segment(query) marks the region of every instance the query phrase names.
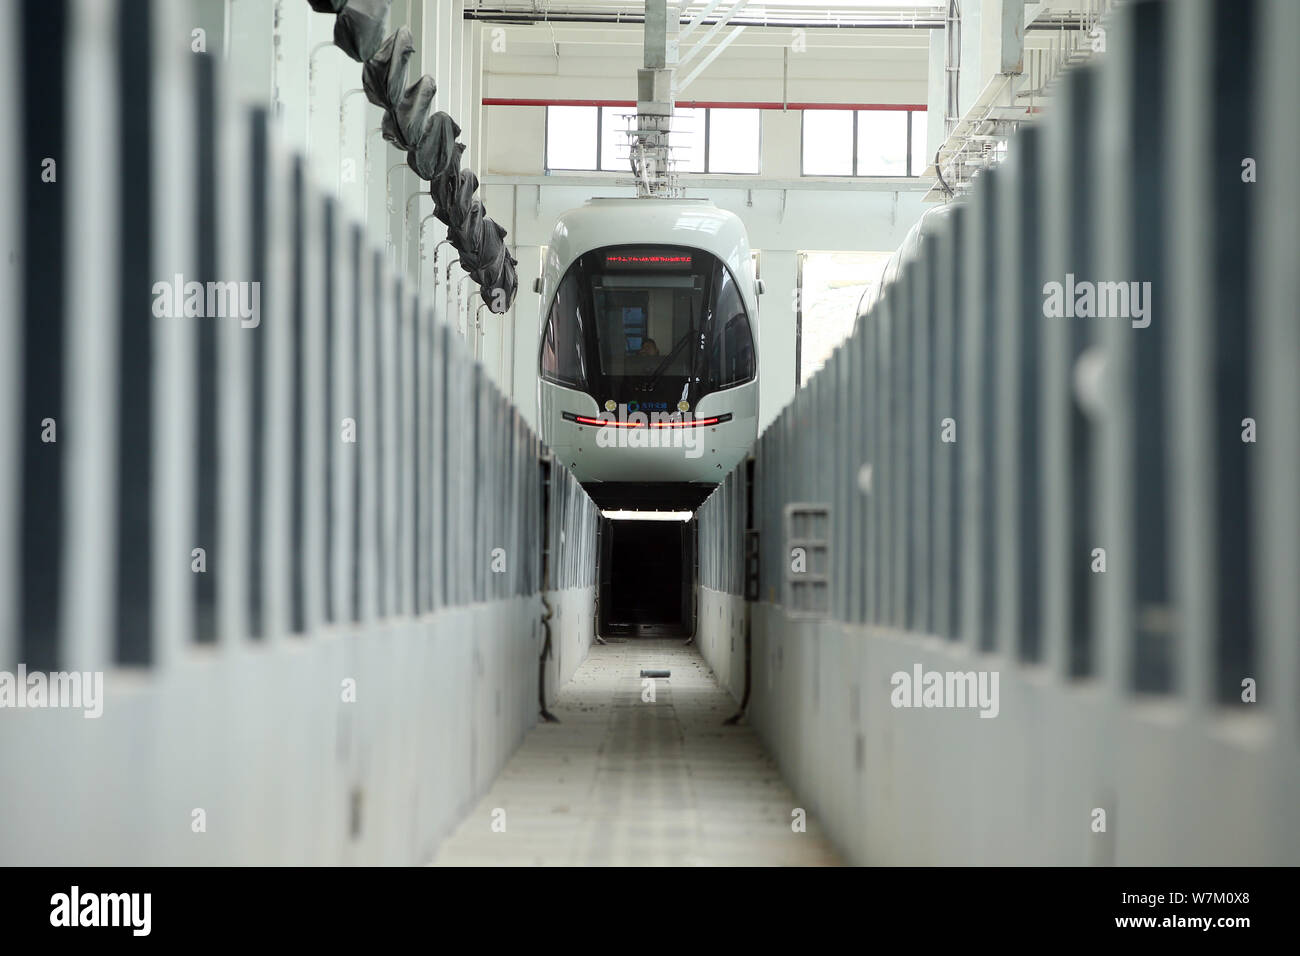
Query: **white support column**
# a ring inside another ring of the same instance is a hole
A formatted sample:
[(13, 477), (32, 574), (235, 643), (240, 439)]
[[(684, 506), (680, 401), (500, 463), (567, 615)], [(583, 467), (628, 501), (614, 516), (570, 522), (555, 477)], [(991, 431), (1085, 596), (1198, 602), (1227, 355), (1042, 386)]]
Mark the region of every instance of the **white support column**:
[(1209, 384), (1213, 365), (1210, 330), (1213, 322), (1210, 291), (1215, 270), (1207, 211), (1212, 208), (1210, 157), (1201, 145), (1209, 141), (1211, 117), (1204, 105), (1212, 99), (1208, 64), (1212, 47), (1209, 2), (1205, 0), (1173, 6), (1170, 26), (1172, 83), (1169, 107), (1172, 112), (1170, 154), (1182, 157), (1170, 172), (1173, 201), (1168, 208), (1173, 302), (1168, 314), (1178, 317), (1169, 329), (1169, 395), (1173, 465), (1170, 493), (1172, 592), (1180, 632), (1174, 656), (1175, 683), (1195, 720), (1208, 719), (1215, 707), (1212, 666), (1217, 621), (1212, 560), (1215, 544), (1212, 443), (1204, 423), (1215, 420)]
[[(212, 318), (153, 318), (155, 329), (153, 444), (152, 591), (154, 607), (152, 645), (154, 666), (165, 667), (187, 649), (192, 640), (194, 588), (189, 556), (194, 543), (194, 466), (196, 321), (220, 321)], [(194, 106), (194, 60), (182, 8), (164, 0), (154, 0), (150, 10), (153, 98), (151, 124), (151, 159), (154, 169), (150, 255), (155, 276), (184, 275), (187, 282), (212, 278), (199, 275), (194, 226), (196, 215), (194, 137), (173, 134), (184, 127)]]
[(326, 283), (332, 281), (330, 264), (325, 261), (325, 231), (327, 227), (324, 200), (307, 175), (302, 198), (302, 273), (299, 280), (303, 300), (301, 305), (300, 360), (301, 379), (296, 383), (302, 410), (298, 425), (302, 430), (299, 483), (293, 492), (298, 499), (293, 506), (299, 509), (303, 532), (293, 546), (300, 549), (303, 634), (313, 634), (329, 616), (325, 603), (329, 568), (325, 566), (327, 514), (325, 471), (331, 464), (325, 437), (327, 426), (324, 417), (328, 404), (326, 391), (338, 388), (335, 381), (326, 381), (326, 322), (330, 319), (325, 307)]
[(265, 162), (266, 191), (265, 274), (261, 290), (261, 324), (250, 334), (263, 336), (264, 363), (263, 376), (262, 472), (252, 479), (262, 481), (263, 518), (259, 538), (252, 546), (261, 548), (262, 572), (262, 639), (269, 645), (284, 639), (289, 627), (290, 534), (289, 511), (294, 506), (289, 467), (292, 341), (289, 318), (291, 314), (292, 236), (290, 211), (291, 183), (291, 159), (273, 118), (269, 124)]
[(1023, 63), (1025, 16), (1024, 0), (1001, 0), (1000, 7), (999, 61), (999, 73), (1023, 73)]
[(679, 21), (673, 6), (671, 16), (666, 0), (647, 0), (643, 44), (643, 68), (638, 71), (637, 133), (631, 145), (633, 167), (637, 170), (639, 195), (673, 196), (677, 190), (670, 164), (669, 136), (674, 105), (673, 94), (673, 77), (678, 58), (676, 33)]
[[(218, 566), (216, 583), (217, 641), (224, 649), (234, 648), (248, 633), (248, 573), (243, 558), (249, 551), (248, 526), (250, 452), (246, 424), (250, 414), (251, 376), (250, 348), (259, 331), (255, 328), (244, 328), (243, 322), (226, 318), (218, 329), (218, 446), (219, 450), (217, 554), (230, 556)], [(247, 116), (232, 96), (220, 97), (217, 124), (220, 151), (216, 168), (219, 201), (216, 205), (218, 220), (217, 258), (218, 274), (210, 278), (220, 281), (247, 281), (252, 272), (249, 190), (251, 146)]]
[[(924, 134), (927, 138), (927, 148), (925, 158), (927, 166), (933, 163), (935, 153), (947, 134), (944, 125), (945, 89), (945, 36), (943, 31), (931, 29), (929, 37), (929, 54), (927, 78), (927, 120)], [(914, 127), (913, 135), (917, 135)]]
[[(21, 421), (23, 344), (20, 320), (0, 322), (0, 669), (10, 670), (17, 661), (19, 616), (17, 586), (21, 556), (19, 496), (22, 492)], [(22, 144), (21, 125), (23, 92), (20, 49), (21, 13), (17, 4), (0, 4), (0, 135), (7, 144)], [(20, 202), (8, 202), (0, 210), (0, 248), (17, 249), (23, 226)], [(16, 159), (19, 149), (0, 149), (0, 191), (9, 196), (21, 196), (21, 179)], [(24, 296), (19, 271), (0, 268), (0, 298), (16, 315)]]
[(67, 210), (75, 217), (65, 261), (78, 277), (65, 299), (67, 382), (67, 416), (78, 423), (79, 439), (68, 446), (65, 546), (68, 559), (66, 580), (78, 582), (66, 591), (58, 654), (61, 668), (103, 671), (112, 661), (114, 602), (112, 575), (116, 505), (117, 363), (104, 358), (116, 352), (120, 264), (120, 174), (117, 150), (102, 148), (121, 136), (114, 24), (120, 15), (117, 3), (77, 0), (70, 5), (68, 32), (69, 89), (82, 91), (69, 102), (67, 148), (70, 155), (95, 156), (96, 162), (78, 164), (67, 172)]

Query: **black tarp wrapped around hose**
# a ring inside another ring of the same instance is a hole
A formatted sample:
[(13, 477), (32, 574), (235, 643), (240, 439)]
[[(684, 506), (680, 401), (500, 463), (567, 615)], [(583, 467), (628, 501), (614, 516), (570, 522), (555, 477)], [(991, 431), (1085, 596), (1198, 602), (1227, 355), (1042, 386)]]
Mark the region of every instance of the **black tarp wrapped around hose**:
[(403, 26), (384, 40), (383, 30), (391, 0), (308, 0), (317, 12), (337, 12), (334, 43), (351, 57), (363, 63), (363, 87), (368, 101), (386, 111), (381, 126), (384, 139), (407, 154), (408, 167), (430, 183), (429, 193), (434, 203), (434, 216), (447, 227), (447, 238), (457, 250), (460, 264), (480, 287), (480, 296), (494, 313), (507, 311), (517, 292), (516, 262), (505, 246), (506, 230), (486, 215), (482, 202), (474, 197), (480, 183), (473, 171), (459, 167), (464, 145), (456, 141), (461, 131), (451, 116), (441, 111), (431, 111), (437, 89), (434, 80), (427, 74), (408, 84), (410, 62), (415, 50), (411, 33)]
[(409, 61), (414, 52), (413, 40), (410, 32), (406, 27), (402, 27), (384, 42), (377, 52), (363, 64), (363, 86), (366, 97), (372, 104), (386, 110), (391, 110), (405, 91)]
[(374, 57), (383, 43), (383, 29), (392, 0), (348, 0), (347, 4), (337, 12), (334, 33), (334, 43), (352, 59), (364, 63)]
[(451, 229), (461, 230), (475, 201), (474, 194), (478, 190), (479, 181), (471, 169), (459, 170), (457, 177), (435, 180), (431, 187), (431, 192), (435, 186), (445, 187), (440, 195), (434, 195), (436, 216), (441, 209), (440, 221)]
[[(459, 161), (465, 146), (455, 141), (461, 129), (447, 113), (439, 111), (432, 114), (425, 124), (421, 138), (408, 155), (408, 164), (422, 178), (434, 184), (443, 183), (447, 190), (446, 202), (454, 201), (454, 187), (460, 171)], [(431, 194), (436, 204), (440, 198), (440, 193), (431, 187)]]

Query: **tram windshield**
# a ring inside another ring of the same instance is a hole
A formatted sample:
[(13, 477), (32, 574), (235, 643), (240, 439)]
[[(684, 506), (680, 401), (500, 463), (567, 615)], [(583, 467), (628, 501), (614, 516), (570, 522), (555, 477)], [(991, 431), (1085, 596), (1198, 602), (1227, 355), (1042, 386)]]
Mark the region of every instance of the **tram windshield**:
[(662, 403), (669, 411), (685, 400), (692, 408), (702, 395), (753, 380), (755, 373), (755, 355), (748, 319), (735, 279), (719, 259), (700, 250), (670, 246), (617, 246), (598, 249), (579, 257), (561, 280), (543, 333), (541, 370), (545, 379), (585, 390), (599, 401), (635, 402), (647, 409)]

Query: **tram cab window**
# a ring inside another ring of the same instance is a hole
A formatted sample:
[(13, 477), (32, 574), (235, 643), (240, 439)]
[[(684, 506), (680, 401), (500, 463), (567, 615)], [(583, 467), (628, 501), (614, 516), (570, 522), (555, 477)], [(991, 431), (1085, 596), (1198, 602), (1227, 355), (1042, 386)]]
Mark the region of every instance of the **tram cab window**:
[(711, 330), (710, 355), (708, 364), (710, 389), (721, 389), (748, 381), (754, 377), (754, 350), (744, 306), (734, 280), (726, 270), (719, 270), (715, 280), (715, 290), (711, 299), (714, 304), (714, 313), (710, 326)]
[(721, 261), (699, 250), (668, 246), (635, 247), (619, 246), (593, 250), (576, 260), (561, 280), (544, 334), (542, 365), (543, 377), (566, 384), (576, 384), (603, 400), (662, 402), (668, 409), (684, 398), (693, 403), (706, 392), (753, 380), (756, 371), (752, 337), (744, 305), (735, 280)]
[[(594, 276), (592, 287), (595, 310), (595, 330), (601, 346), (601, 369), (604, 374), (618, 376), (648, 376), (654, 374), (674, 346), (698, 327), (699, 308), (696, 303), (703, 295), (703, 288), (696, 289), (695, 276), (648, 276), (637, 281), (650, 283), (650, 288), (626, 289), (621, 286), (622, 275)], [(685, 375), (689, 373), (690, 351), (684, 347), (673, 354), (662, 374)]]
[(560, 383), (582, 387), (587, 386), (587, 377), (583, 357), (583, 316), (579, 304), (581, 290), (575, 283), (561, 283), (551, 308), (543, 336), (542, 349), (542, 369), (544, 377)]

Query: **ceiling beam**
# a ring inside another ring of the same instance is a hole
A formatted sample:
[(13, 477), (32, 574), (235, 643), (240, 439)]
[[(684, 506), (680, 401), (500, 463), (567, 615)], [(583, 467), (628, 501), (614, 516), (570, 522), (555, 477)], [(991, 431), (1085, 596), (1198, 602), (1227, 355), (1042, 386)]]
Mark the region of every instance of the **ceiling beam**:
[[(737, 22), (750, 27), (785, 30), (796, 28), (812, 30), (943, 30), (945, 25), (943, 18), (928, 16), (905, 20), (874, 18), (868, 14), (838, 15), (821, 20), (770, 16), (760, 8), (758, 13), (740, 18)], [(525, 26), (531, 24), (586, 24), (614, 26), (636, 26), (644, 23), (644, 15), (615, 13), (517, 12), (508, 9), (466, 8), (461, 17), (466, 20), (490, 22), (508, 26)], [(1026, 31), (1054, 31), (1074, 29), (1078, 26), (1078, 15), (1056, 14), (1045, 15), (1045, 9), (1026, 25)]]
[(701, 39), (680, 57), (678, 65), (683, 68), (703, 50), (730, 20), (747, 5), (748, 0), (737, 0), (728, 10), (709, 30)]
[(698, 15), (679, 31), (679, 41), (687, 37), (711, 15), (724, 0), (710, 0), (706, 7), (702, 9)]
[(745, 26), (741, 25), (736, 27), (716, 46), (706, 56), (675, 88), (675, 93), (682, 92), (745, 30)]

